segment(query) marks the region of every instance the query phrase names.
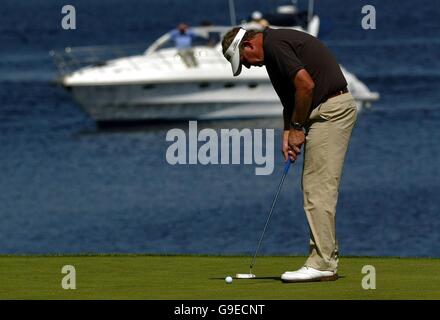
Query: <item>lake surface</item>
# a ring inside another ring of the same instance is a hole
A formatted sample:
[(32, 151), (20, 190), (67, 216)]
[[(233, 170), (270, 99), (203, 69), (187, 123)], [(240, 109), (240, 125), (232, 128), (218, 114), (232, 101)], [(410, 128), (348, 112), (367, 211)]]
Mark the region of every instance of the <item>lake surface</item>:
[[(82, 253), (86, 252), (247, 254), (253, 253), (283, 169), (283, 162), (279, 150), (282, 118), (239, 121), (212, 121), (199, 123), (199, 128), (275, 128), (276, 165), (272, 176), (255, 176), (253, 165), (168, 165), (165, 156), (169, 142), (165, 141), (166, 133), (173, 128), (188, 129), (188, 123), (156, 125), (133, 129), (99, 130), (62, 89), (49, 83), (57, 74), (47, 51), (68, 46), (127, 44), (145, 42), (145, 47), (182, 20), (194, 25), (207, 18), (217, 24), (229, 23), (227, 1), (134, 1), (71, 1), (77, 12), (77, 30), (65, 31), (61, 29), (61, 6), (59, 0), (24, 1), (2, 0), (0, 26), (0, 220), (0, 253)], [(337, 231), (342, 255), (440, 256), (440, 59), (440, 8), (434, 1), (367, 1), (377, 9), (377, 30), (364, 31), (361, 27), (361, 9), (366, 1), (317, 1), (316, 10), (322, 19), (321, 36), (345, 67), (356, 75), (372, 90), (380, 92), (381, 100), (359, 117), (347, 156), (337, 213)], [(302, 160), (292, 167), (281, 194), (261, 251), (265, 254), (308, 254), (308, 227), (302, 207), (302, 199), (299, 186)], [(270, 9), (267, 1), (237, 1), (237, 16), (244, 18), (256, 8)]]

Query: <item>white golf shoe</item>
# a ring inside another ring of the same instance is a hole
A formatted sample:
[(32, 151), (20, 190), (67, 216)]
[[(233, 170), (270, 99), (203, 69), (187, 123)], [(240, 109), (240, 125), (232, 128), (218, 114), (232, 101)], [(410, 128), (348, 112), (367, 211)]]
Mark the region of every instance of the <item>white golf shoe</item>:
[(333, 281), (338, 279), (337, 271), (322, 271), (309, 267), (305, 266), (300, 269), (296, 271), (287, 271), (281, 275), (281, 280), (284, 282), (305, 282), (326, 281)]

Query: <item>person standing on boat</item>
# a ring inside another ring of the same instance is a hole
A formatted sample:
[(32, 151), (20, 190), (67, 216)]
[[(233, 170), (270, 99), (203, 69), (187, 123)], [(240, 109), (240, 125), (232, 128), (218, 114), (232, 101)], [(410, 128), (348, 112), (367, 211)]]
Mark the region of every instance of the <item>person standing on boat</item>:
[(255, 29), (260, 30), (268, 27), (269, 26), (269, 22), (265, 19), (263, 17), (262, 13), (258, 11), (254, 11), (251, 16), (252, 20), (251, 19), (250, 25), (253, 26), (253, 25), (257, 26), (254, 28), (251, 27), (251, 29)]
[(188, 68), (197, 67), (198, 65), (197, 61), (195, 57), (194, 52), (192, 48), (192, 44), (193, 40), (197, 35), (189, 28), (187, 24), (182, 23), (178, 25), (177, 29), (172, 31), (170, 37), (174, 42), (179, 55), (183, 62)]
[(302, 187), (304, 207), (310, 229), (309, 256), (303, 267), (295, 271), (286, 271), (280, 278), (285, 282), (328, 281), (337, 279), (338, 257), (338, 247), (335, 231), (335, 217), (339, 186), (345, 156), (356, 119), (356, 105), (354, 99), (347, 89), (347, 83), (339, 65), (330, 50), (320, 41), (307, 33), (289, 29), (273, 29), (267, 28), (263, 31), (247, 31), (240, 27), (231, 29), (224, 37), (222, 43), (224, 57), (231, 63), (234, 77), (239, 75), (243, 65), (248, 68), (252, 66), (265, 66), (273, 86), (279, 97), (283, 106), (284, 131), (283, 135), (282, 150), (285, 160), (296, 161), (304, 144), (304, 153), (302, 179)]

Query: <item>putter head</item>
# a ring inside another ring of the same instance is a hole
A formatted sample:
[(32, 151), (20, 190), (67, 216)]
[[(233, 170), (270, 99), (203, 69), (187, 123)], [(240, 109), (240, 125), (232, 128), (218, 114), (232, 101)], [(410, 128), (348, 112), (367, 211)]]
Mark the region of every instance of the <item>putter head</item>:
[(254, 274), (250, 273), (246, 274), (242, 274), (238, 273), (237, 275), (236, 273), (236, 279), (252, 279), (256, 277)]

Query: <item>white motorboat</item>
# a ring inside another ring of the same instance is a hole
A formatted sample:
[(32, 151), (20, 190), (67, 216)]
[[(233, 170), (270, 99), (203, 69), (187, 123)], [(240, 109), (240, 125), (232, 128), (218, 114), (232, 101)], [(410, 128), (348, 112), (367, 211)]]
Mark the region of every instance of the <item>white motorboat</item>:
[[(207, 26), (192, 28), (201, 41), (196, 41), (192, 48), (197, 62), (197, 66), (187, 66), (179, 55), (177, 49), (169, 44), (171, 31), (159, 38), (142, 54), (123, 57), (84, 67), (72, 72), (66, 72), (67, 61), (78, 62), (75, 49), (67, 48), (63, 56), (53, 52), (60, 70), (64, 74), (59, 80), (62, 85), (71, 92), (74, 98), (90, 116), (98, 122), (127, 122), (151, 120), (213, 119), (224, 118), (247, 118), (277, 116), (282, 116), (282, 107), (269, 79), (265, 67), (244, 69), (239, 77), (232, 77), (229, 63), (222, 55), (220, 39), (231, 27), (227, 26)], [(356, 99), (359, 109), (379, 99), (379, 94), (371, 91), (355, 76), (342, 67), (350, 91)], [(308, 32), (317, 37), (319, 27), (319, 17), (309, 14), (306, 24), (288, 27)], [(278, 17), (295, 14), (284, 7)], [(218, 39), (213, 45), (212, 39)]]

